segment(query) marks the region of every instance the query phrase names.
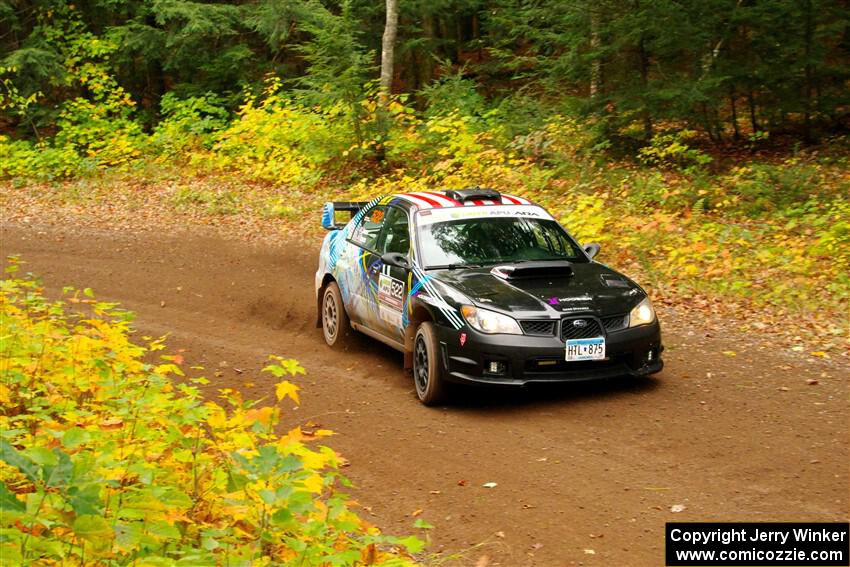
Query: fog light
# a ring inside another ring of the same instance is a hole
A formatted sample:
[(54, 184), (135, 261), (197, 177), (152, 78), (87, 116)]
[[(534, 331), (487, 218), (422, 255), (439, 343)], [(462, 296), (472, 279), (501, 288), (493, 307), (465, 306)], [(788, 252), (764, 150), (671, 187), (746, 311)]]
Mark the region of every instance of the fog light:
[(503, 362), (495, 361), (490, 361), (488, 367), (488, 373), (493, 374), (503, 374), (505, 371), (505, 365)]

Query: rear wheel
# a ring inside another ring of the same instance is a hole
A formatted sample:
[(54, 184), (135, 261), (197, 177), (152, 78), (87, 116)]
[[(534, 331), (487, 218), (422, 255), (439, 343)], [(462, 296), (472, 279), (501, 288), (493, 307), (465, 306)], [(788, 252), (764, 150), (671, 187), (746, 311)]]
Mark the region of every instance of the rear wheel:
[(346, 312), (344, 306), (339, 288), (336, 282), (330, 282), (326, 287), (323, 294), (321, 311), (322, 317), (322, 328), (324, 337), (327, 344), (334, 348), (341, 348), (345, 345), (350, 333), (350, 323)]
[(414, 340), (413, 365), (413, 375), (417, 396), (422, 403), (427, 406), (436, 405), (445, 398), (446, 384), (442, 378), (440, 370), (439, 349), (433, 323), (427, 321), (420, 324)]

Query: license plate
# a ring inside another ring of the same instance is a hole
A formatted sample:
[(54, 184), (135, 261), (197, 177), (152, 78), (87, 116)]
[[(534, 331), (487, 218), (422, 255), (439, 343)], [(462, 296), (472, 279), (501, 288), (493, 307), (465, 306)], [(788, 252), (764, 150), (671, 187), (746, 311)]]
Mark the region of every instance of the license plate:
[(605, 356), (605, 341), (604, 337), (598, 337), (596, 338), (572, 339), (566, 341), (566, 361), (572, 361), (604, 360)]

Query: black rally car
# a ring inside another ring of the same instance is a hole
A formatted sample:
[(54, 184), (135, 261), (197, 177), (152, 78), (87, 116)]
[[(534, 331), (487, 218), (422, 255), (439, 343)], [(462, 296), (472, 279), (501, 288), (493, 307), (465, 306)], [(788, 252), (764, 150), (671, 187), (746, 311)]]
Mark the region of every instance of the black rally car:
[[(476, 187), (464, 190), (424, 191), (384, 196), (367, 203), (326, 203), (322, 223), (330, 231), (323, 242), (315, 281), (319, 322), (328, 345), (339, 346), (351, 328), (405, 352), (405, 366), (412, 368), (418, 397), (425, 404), (435, 404), (443, 397), (446, 381), (490, 385), (522, 385), (532, 382), (580, 381), (625, 375), (642, 376), (658, 372), (663, 368), (660, 326), (646, 292), (632, 280), (593, 259), (600, 249), (597, 244), (581, 247), (547, 211), (523, 198)], [(336, 213), (343, 209), (353, 215), (348, 223), (336, 224)]]

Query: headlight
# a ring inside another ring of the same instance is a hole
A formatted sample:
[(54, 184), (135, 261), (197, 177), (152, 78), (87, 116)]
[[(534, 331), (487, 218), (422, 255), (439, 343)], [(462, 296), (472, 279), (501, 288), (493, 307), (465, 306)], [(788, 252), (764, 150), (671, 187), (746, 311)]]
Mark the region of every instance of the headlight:
[(508, 316), (491, 311), (467, 305), (461, 306), (461, 312), (466, 321), (475, 329), (481, 332), (489, 334), (522, 334), (520, 327), (516, 320)]
[(647, 297), (631, 310), (629, 317), (629, 327), (633, 327), (652, 323), (656, 318), (654, 309), (648, 297)]

